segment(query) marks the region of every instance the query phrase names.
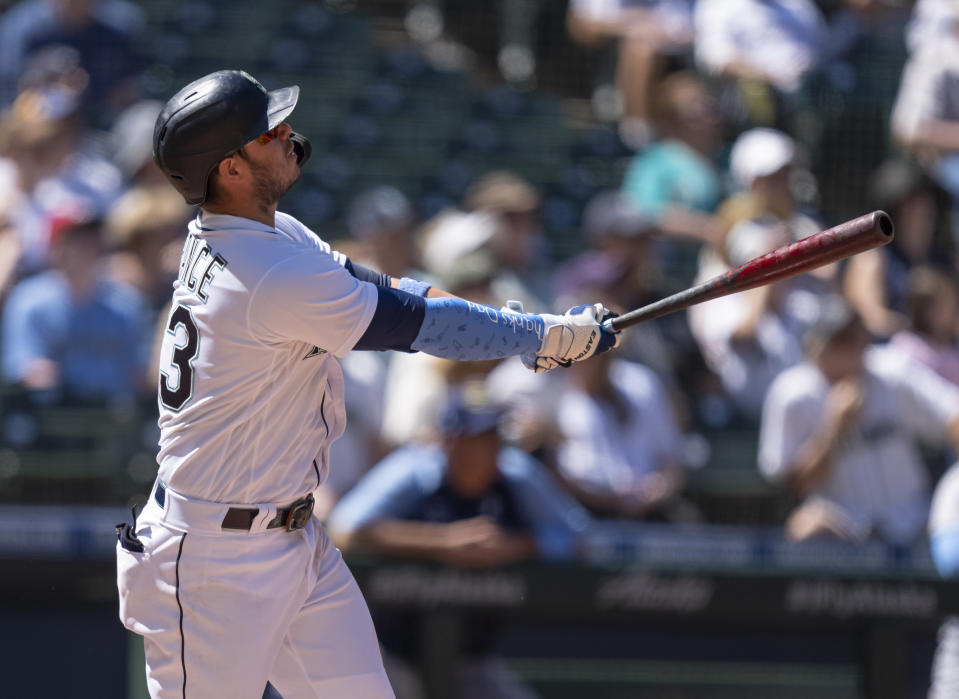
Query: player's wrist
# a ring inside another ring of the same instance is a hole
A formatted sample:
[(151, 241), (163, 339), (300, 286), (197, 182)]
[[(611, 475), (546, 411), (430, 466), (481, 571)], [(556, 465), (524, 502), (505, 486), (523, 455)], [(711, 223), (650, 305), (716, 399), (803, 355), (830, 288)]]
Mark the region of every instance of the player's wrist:
[(619, 339), (618, 333), (603, 325), (603, 321), (613, 315), (599, 303), (571, 308), (564, 316), (548, 314), (539, 315), (544, 324), (543, 339), (532, 368), (536, 371), (547, 371), (558, 366), (567, 366), (572, 363), (583, 360), (617, 346)]

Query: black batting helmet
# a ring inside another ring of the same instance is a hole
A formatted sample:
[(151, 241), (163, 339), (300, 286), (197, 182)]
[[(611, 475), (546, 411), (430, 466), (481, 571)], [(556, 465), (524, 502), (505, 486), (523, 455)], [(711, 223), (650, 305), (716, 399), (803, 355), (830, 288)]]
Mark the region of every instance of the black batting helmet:
[[(207, 75), (189, 84), (178, 92), (165, 104), (156, 121), (153, 139), (154, 159), (163, 173), (189, 204), (201, 205), (206, 197), (209, 176), (220, 160), (284, 121), (297, 104), (299, 86), (291, 86), (268, 92), (262, 85), (246, 72), (234, 70), (222, 70)], [(310, 155), (309, 141), (295, 133), (292, 137), (301, 166)]]

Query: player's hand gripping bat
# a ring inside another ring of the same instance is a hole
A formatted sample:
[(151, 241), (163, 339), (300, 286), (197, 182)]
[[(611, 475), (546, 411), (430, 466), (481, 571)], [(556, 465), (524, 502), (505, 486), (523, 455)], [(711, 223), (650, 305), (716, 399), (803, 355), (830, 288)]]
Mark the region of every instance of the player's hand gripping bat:
[(615, 331), (713, 299), (764, 285), (800, 274), (853, 255), (888, 243), (894, 238), (894, 226), (889, 216), (884, 211), (875, 211), (781, 247), (753, 259), (710, 280), (619, 316), (605, 320), (603, 324)]

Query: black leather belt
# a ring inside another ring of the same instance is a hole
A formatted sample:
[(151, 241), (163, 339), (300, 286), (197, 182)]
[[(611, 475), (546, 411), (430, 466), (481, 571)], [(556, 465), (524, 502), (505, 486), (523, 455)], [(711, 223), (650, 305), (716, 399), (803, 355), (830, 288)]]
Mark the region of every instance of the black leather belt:
[[(296, 501), (286, 508), (278, 508), (276, 516), (265, 525), (267, 529), (283, 527), (288, 531), (293, 531), (304, 527), (311, 517), (314, 506), (314, 495), (310, 494)], [(231, 507), (222, 520), (221, 527), (225, 529), (229, 529), (249, 531), (255, 518), (259, 515), (259, 508), (249, 508)], [(154, 497), (158, 505), (164, 507), (166, 495), (166, 487), (158, 480), (154, 493)]]

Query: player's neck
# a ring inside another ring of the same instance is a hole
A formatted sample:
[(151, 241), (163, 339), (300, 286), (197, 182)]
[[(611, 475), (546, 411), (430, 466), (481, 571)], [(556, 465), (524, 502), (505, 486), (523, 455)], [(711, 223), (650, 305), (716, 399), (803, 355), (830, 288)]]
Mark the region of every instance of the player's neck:
[(233, 199), (220, 203), (202, 206), (204, 210), (210, 213), (235, 216), (250, 219), (264, 224), (270, 227), (274, 227), (277, 204), (265, 206), (251, 198), (246, 200)]

